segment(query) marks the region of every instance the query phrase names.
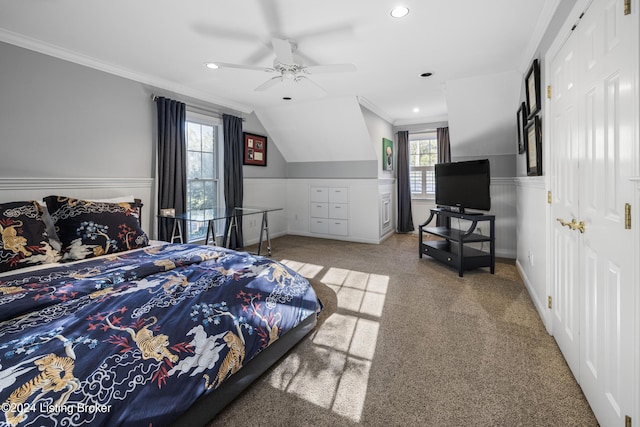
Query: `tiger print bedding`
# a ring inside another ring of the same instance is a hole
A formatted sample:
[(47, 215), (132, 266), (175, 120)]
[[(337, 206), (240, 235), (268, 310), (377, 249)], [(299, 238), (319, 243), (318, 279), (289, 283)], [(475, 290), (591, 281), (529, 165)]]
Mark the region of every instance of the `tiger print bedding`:
[(92, 259), (72, 265), (63, 265), (0, 277), (0, 426), (117, 426), (157, 426), (170, 424), (200, 397), (213, 391), (257, 354), (307, 317), (320, 311), (318, 301), (308, 281), (285, 266), (266, 258), (212, 246), (166, 244)]

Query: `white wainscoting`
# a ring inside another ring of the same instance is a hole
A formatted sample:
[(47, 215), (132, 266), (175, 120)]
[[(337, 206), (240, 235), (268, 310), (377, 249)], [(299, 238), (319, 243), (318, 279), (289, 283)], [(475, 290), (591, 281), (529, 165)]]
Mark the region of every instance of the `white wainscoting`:
[(52, 195), (64, 196), (78, 198), (111, 198), (131, 195), (142, 200), (143, 208), (142, 226), (151, 238), (155, 238), (156, 232), (154, 211), (156, 202), (153, 196), (154, 178), (100, 178), (90, 177), (88, 178), (0, 178), (0, 202), (35, 200), (41, 201), (45, 197)]
[[(245, 178), (243, 192), (243, 205), (247, 207), (260, 207), (283, 208), (283, 210), (272, 212), (268, 214), (268, 221), (270, 237), (273, 238), (287, 234), (287, 186), (286, 179), (274, 178)], [(251, 215), (243, 217), (243, 233), (244, 243), (246, 246), (258, 243), (260, 235), (262, 215)], [(267, 239), (265, 234), (262, 239)]]
[(379, 226), (380, 234), (379, 234), (381, 241), (391, 236), (394, 232), (396, 228), (396, 214), (397, 210), (396, 185), (395, 179), (391, 178), (383, 178), (378, 180), (379, 203), (380, 209), (379, 216), (380, 222)]
[[(286, 179), (287, 225), (289, 234), (327, 238), (367, 243), (380, 243), (380, 224), (379, 219), (380, 213), (378, 179), (330, 179), (321, 178), (317, 179)], [(348, 235), (344, 236), (319, 234), (310, 232), (310, 187), (348, 188), (349, 202)]]
[[(496, 249), (496, 256), (515, 259), (517, 252), (517, 224), (516, 201), (517, 197), (516, 188), (516, 182), (515, 178), (492, 178), (490, 186), (491, 202), (491, 209), (489, 213), (496, 216), (495, 225)], [(483, 230), (483, 234), (488, 234), (488, 231)]]
[(550, 331), (551, 322), (550, 313), (547, 307), (548, 286), (547, 255), (548, 246), (547, 241), (547, 223), (548, 211), (547, 194), (544, 177), (520, 177), (516, 181), (517, 201), (516, 214), (518, 219), (517, 226), (517, 256), (516, 265), (532, 300), (546, 328)]

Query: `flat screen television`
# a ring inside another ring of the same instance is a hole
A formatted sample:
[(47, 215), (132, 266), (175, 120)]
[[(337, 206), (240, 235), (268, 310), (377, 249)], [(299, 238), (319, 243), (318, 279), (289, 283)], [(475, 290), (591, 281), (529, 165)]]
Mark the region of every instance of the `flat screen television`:
[(473, 209), (487, 211), (491, 209), (490, 186), (490, 165), (488, 159), (447, 163), (440, 163), (435, 165), (436, 204), (442, 207), (456, 207), (462, 214), (467, 209)]

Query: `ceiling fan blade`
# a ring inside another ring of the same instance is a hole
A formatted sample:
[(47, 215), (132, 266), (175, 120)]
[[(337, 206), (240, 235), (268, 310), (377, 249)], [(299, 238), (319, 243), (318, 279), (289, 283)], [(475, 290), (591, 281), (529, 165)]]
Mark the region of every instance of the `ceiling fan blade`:
[(276, 0), (260, 0), (258, 3), (261, 9), (263, 17), (269, 32), (272, 36), (276, 36), (281, 32), (282, 24), (280, 17), (280, 9)]
[(350, 72), (354, 72), (358, 70), (354, 64), (331, 64), (329, 65), (320, 65), (305, 67), (304, 70), (307, 74), (316, 74), (331, 73)]
[(291, 43), (287, 40), (275, 38), (271, 40), (276, 56), (276, 61), (286, 65), (295, 64), (293, 57), (293, 51)]
[(272, 87), (281, 82), (283, 78), (281, 76), (277, 76), (268, 80), (259, 86), (254, 89), (254, 91), (264, 91)]
[(294, 81), (299, 84), (313, 90), (322, 95), (327, 95), (327, 93), (325, 89), (320, 86), (316, 83), (306, 77), (302, 76), (297, 76)]
[(215, 39), (221, 39), (254, 43), (260, 42), (263, 39), (257, 35), (247, 31), (238, 30), (231, 27), (212, 26), (209, 22), (199, 22), (191, 25), (192, 30), (199, 35)]
[(240, 69), (254, 71), (271, 72), (275, 72), (276, 70), (272, 68), (256, 66), (226, 63), (218, 62), (212, 62), (217, 65), (221, 68), (225, 68)]

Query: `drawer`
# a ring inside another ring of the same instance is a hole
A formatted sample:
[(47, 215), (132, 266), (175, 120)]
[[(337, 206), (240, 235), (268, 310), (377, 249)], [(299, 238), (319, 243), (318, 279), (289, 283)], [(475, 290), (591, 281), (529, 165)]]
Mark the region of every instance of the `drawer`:
[(329, 204), (329, 218), (336, 219), (348, 219), (348, 204), (334, 203)]
[(312, 202), (310, 206), (310, 213), (312, 218), (328, 218), (329, 214), (329, 207), (328, 203)]
[(334, 188), (328, 188), (328, 201), (332, 203), (348, 203), (348, 187), (338, 187)]
[(329, 234), (335, 235), (348, 236), (348, 221), (344, 220), (340, 220), (330, 219), (328, 222)]
[(329, 201), (329, 192), (327, 187), (311, 187), (310, 192), (310, 201), (313, 202), (323, 202), (325, 203)]
[(310, 224), (310, 231), (313, 233), (328, 234), (329, 232), (329, 224), (327, 219), (313, 218), (312, 217)]

